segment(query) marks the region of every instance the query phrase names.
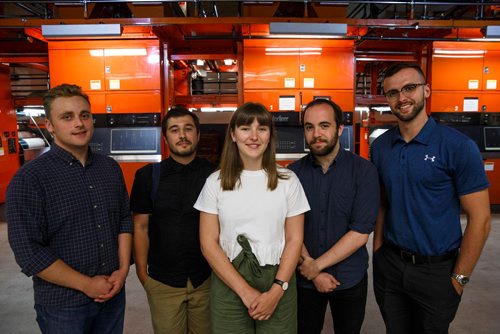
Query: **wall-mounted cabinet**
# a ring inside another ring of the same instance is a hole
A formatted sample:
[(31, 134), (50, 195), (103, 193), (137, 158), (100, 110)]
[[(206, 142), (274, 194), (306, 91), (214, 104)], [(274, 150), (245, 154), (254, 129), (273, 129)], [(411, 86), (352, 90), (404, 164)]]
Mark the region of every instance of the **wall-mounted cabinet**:
[(109, 41), (52, 41), (48, 43), (49, 49), (50, 83), (52, 87), (64, 83), (78, 84), (90, 97), (93, 112), (97, 113), (124, 112), (161, 112), (160, 82), (160, 63), (159, 40), (111, 40)]
[(244, 102), (254, 101), (262, 103), (271, 111), (285, 111), (290, 110), (299, 111), (301, 107), (317, 97), (327, 97), (339, 104), (344, 111), (354, 111), (354, 58), (352, 41), (312, 40), (244, 40)]
[(244, 90), (251, 89), (345, 89), (352, 89), (354, 80), (352, 76), (354, 72), (353, 52), (352, 48), (314, 47), (244, 47)]
[(500, 111), (500, 107), (498, 103), (500, 99), (500, 45), (493, 43), (449, 42), (433, 42), (433, 49), (431, 78), (430, 82), (432, 91), (431, 98), (431, 112), (480, 111)]

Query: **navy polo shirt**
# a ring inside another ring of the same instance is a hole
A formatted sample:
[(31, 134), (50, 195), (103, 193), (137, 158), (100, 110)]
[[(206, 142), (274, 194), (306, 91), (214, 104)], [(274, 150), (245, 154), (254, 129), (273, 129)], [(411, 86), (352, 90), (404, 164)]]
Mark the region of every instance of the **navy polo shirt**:
[(371, 157), (379, 172), (381, 185), (386, 189), (387, 203), (384, 225), (384, 239), (402, 248), (422, 255), (437, 256), (459, 248), (462, 236), (460, 221), (460, 206), (459, 197), (488, 188), (489, 184), (485, 171), (481, 155), (476, 144), (468, 137), (452, 128), (437, 124), (433, 118), (429, 119), (417, 136), (407, 143), (402, 138), (397, 127), (392, 128), (375, 140), (372, 146)]
[[(305, 213), (304, 237), (304, 243), (309, 253), (313, 258), (317, 258), (327, 251), (350, 230), (365, 234), (369, 234), (373, 231), (379, 207), (379, 188), (377, 172), (372, 163), (352, 153), (341, 148), (339, 152), (326, 173), (323, 173), (321, 166), (317, 164), (311, 154), (306, 156), (290, 165), (289, 168), (296, 173), (301, 182), (312, 210)], [(366, 273), (368, 266), (368, 255), (366, 246), (363, 246), (346, 259), (324, 270), (334, 276), (342, 283), (336, 290), (348, 289), (361, 281)], [(299, 286), (314, 289), (314, 285), (299, 274), (297, 280)]]

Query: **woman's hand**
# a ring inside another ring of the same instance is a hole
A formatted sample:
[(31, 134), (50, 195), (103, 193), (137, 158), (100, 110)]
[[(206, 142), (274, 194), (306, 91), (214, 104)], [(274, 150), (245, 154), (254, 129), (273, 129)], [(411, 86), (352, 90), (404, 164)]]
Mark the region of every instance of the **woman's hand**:
[(284, 293), (283, 289), (279, 286), (274, 283), (270, 290), (261, 294), (254, 301), (249, 309), (249, 315), (255, 320), (267, 320), (271, 317), (279, 302)]

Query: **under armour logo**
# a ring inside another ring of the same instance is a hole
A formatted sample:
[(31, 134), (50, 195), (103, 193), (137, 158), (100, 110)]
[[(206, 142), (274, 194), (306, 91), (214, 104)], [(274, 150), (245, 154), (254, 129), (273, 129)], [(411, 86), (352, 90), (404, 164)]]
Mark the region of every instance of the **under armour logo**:
[(431, 160), (431, 162), (434, 162), (436, 157), (434, 156), (430, 157), (430, 156), (426, 154), (425, 157), (424, 161)]

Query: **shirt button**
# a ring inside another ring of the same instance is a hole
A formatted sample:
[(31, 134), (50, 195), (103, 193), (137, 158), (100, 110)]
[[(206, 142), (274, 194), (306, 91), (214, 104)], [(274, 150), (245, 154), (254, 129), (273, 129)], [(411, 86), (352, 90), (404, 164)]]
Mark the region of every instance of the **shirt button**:
[(74, 164), (71, 162), (68, 164), (71, 166)]
[(96, 205), (94, 205), (93, 208), (95, 209), (99, 206)]
[(100, 247), (103, 248), (104, 246), (104, 244), (100, 244)]
[(93, 186), (91, 185), (90, 184), (89, 189), (93, 189)]
[(103, 266), (105, 266), (107, 264), (103, 262), (102, 265)]
[(102, 228), (101, 227), (100, 223), (99, 225), (97, 225), (98, 228)]

